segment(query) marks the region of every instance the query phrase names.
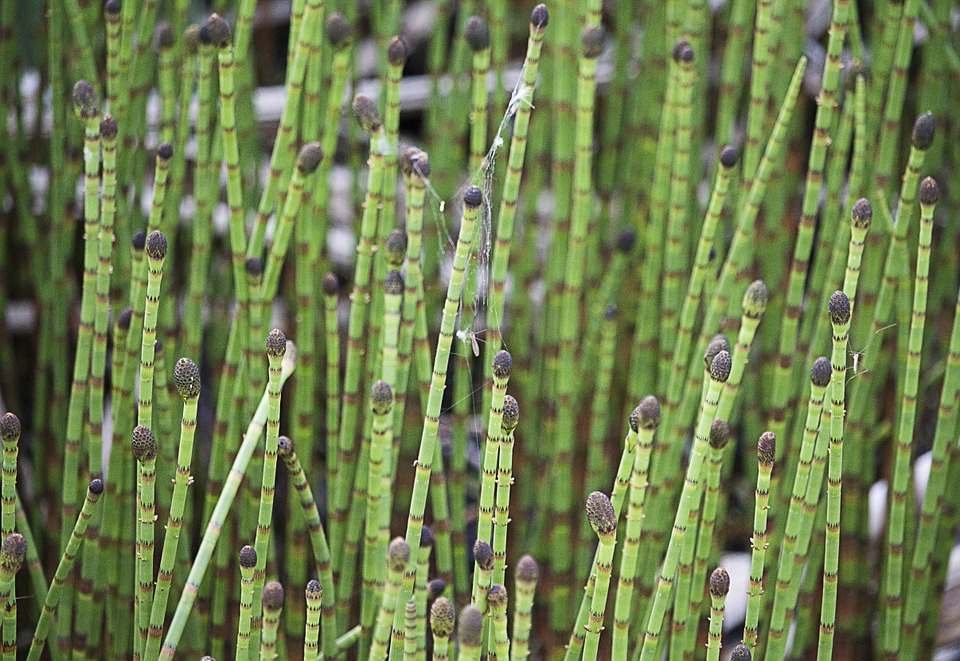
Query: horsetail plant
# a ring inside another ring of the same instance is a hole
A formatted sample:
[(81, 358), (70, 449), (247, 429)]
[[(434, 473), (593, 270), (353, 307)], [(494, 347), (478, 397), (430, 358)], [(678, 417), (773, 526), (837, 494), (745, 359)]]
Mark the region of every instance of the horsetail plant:
[[(948, 454), (948, 437), (956, 417), (955, 397), (960, 387), (958, 383), (960, 359), (960, 326), (958, 316), (960, 308), (956, 308), (948, 352), (947, 365), (942, 388), (937, 417), (937, 425), (932, 448), (931, 471), (927, 488), (923, 497), (911, 568), (910, 581), (905, 604), (902, 653), (905, 658), (914, 658), (919, 641), (919, 628), (927, 607), (926, 598), (931, 576), (930, 564), (937, 535), (936, 530), (946, 487), (946, 465), (951, 459)], [(921, 211), (924, 215), (925, 196), (921, 196)], [(927, 204), (930, 198), (926, 197)]]
[(515, 585), (514, 614), (513, 620), (514, 624), (510, 657), (511, 661), (523, 661), (529, 656), (529, 641), (532, 622), (532, 613), (535, 593), (540, 571), (537, 563), (530, 555), (524, 555), (517, 563), (514, 574)]
[[(0, 438), (3, 448), (2, 471), (2, 489), (0, 489), (0, 531), (5, 537), (15, 532), (17, 496), (17, 460), (22, 426), (19, 419), (15, 414), (7, 412), (0, 420)], [(5, 606), (3, 624), (3, 659), (16, 657), (16, 614), (17, 610), (15, 585), (11, 585)]]
[(506, 588), (502, 584), (496, 583), (491, 586), (488, 596), (488, 604), (490, 616), (492, 623), (491, 631), (493, 643), (488, 646), (489, 650), (488, 659), (509, 659), (510, 643), (507, 628), (507, 618), (508, 596)]
[(751, 542), (752, 552), (749, 595), (743, 643), (752, 649), (757, 646), (760, 611), (762, 607), (764, 566), (767, 547), (767, 528), (771, 475), (773, 471), (776, 452), (776, 437), (772, 431), (762, 433), (757, 445), (757, 454), (759, 466), (755, 499), (754, 534)]
[(269, 409), (267, 420), (259, 512), (255, 545), (259, 557), (254, 575), (253, 618), (251, 622), (252, 639), (251, 644), (252, 649), (258, 649), (260, 641), (260, 627), (262, 614), (261, 601), (266, 572), (266, 563), (271, 534), (271, 528), (275, 491), (276, 471), (279, 437), (282, 363), (287, 347), (287, 341), (283, 331), (274, 328), (269, 334), (266, 343), (266, 351), (269, 363), (267, 392), (269, 399)]
[(264, 586), (261, 599), (263, 608), (263, 627), (261, 639), (260, 654), (261, 659), (271, 660), (277, 657), (276, 653), (278, 640), (278, 633), (285, 595), (283, 586), (278, 581), (269, 581)]
[(402, 634), (399, 639), (390, 632), (397, 630), (392, 628), (398, 604), (398, 597), (401, 593), (404, 574), (410, 561), (410, 548), (407, 542), (401, 537), (396, 537), (390, 543), (387, 550), (387, 560), (388, 576), (371, 644), (369, 658), (374, 659), (382, 659), (387, 655), (387, 651), (391, 644), (391, 637), (395, 646), (399, 640), (402, 647)]
[[(696, 553), (689, 604), (689, 618), (696, 618), (700, 612), (704, 596), (702, 587), (704, 583), (708, 563), (713, 553), (714, 534), (721, 495), (721, 478), (724, 450), (729, 440), (730, 430), (728, 422), (716, 417), (711, 424), (709, 439), (709, 453), (702, 516), (696, 542)], [(683, 646), (683, 654), (688, 655), (695, 648), (698, 627), (689, 627)]]
[[(91, 517), (94, 513), (95, 507), (103, 491), (103, 481), (95, 478), (89, 484), (86, 497), (67, 546), (64, 551), (56, 571), (53, 582), (46, 595), (42, 612), (35, 629), (28, 657), (29, 661), (39, 661), (45, 646), (54, 614), (57, 610), (63, 587), (71, 571)], [(3, 549), (0, 549), (0, 572), (3, 566)], [(19, 534), (13, 533), (18, 537), (22, 538)]]
[(812, 520), (813, 512), (806, 512), (805, 496), (810, 490), (810, 482), (816, 482), (816, 499), (819, 495), (822, 477), (816, 480), (810, 476), (814, 459), (815, 446), (818, 442), (824, 400), (831, 377), (830, 360), (826, 357), (818, 357), (810, 368), (810, 392), (802, 440), (798, 450), (797, 469), (795, 473), (784, 536), (777, 567), (776, 587), (766, 647), (768, 656), (778, 657), (786, 654), (787, 613), (793, 611), (801, 577), (794, 574), (795, 558), (799, 558), (802, 567), (808, 540), (801, 544), (802, 519), (809, 516)]
[(176, 364), (174, 375), (177, 392), (183, 400), (183, 411), (176, 472), (169, 514), (154, 594), (147, 645), (143, 657), (147, 659), (154, 659), (159, 654), (164, 618), (179, 546), (184, 513), (186, 508), (197, 419), (197, 410), (201, 384), (199, 367), (190, 358), (181, 358)]
[[(503, 584), (505, 577), (508, 526), (509, 522), (511, 486), (513, 482), (513, 467), (514, 433), (519, 423), (520, 409), (517, 401), (512, 395), (506, 395), (504, 399), (502, 419), (502, 434), (500, 444), (497, 477), (496, 500), (496, 509), (494, 520), (493, 548), (494, 554), (494, 569), (493, 582)], [(504, 352), (498, 352), (498, 356)]]
[(316, 579), (311, 579), (307, 584), (305, 591), (306, 603), (306, 620), (304, 639), (304, 661), (315, 661), (319, 658), (320, 650), (320, 635), (323, 592), (321, 584)]
[(900, 649), (900, 642), (902, 620), (903, 564), (906, 512), (910, 474), (910, 457), (913, 444), (916, 404), (926, 311), (934, 210), (939, 196), (938, 184), (934, 179), (927, 177), (920, 183), (921, 220), (910, 332), (906, 369), (903, 382), (898, 431), (896, 438), (895, 462), (891, 482), (891, 497), (887, 533), (887, 569), (882, 593), (884, 597), (883, 642), (880, 649), (885, 657), (895, 657)]
[(368, 184), (361, 226), (349, 318), (342, 412), (338, 445), (341, 463), (335, 491), (334, 514), (331, 524), (332, 550), (338, 569), (344, 542), (350, 487), (353, 483), (355, 466), (354, 446), (357, 427), (359, 390), (362, 369), (363, 331), (366, 321), (366, 310), (376, 232), (378, 209), (384, 173), (384, 152), (387, 146), (383, 124), (375, 103), (368, 97), (357, 94), (353, 101), (353, 111), (362, 129), (370, 133), (369, 169)]
[(608, 497), (600, 492), (592, 492), (588, 498), (586, 506), (586, 513), (592, 527), (599, 539), (599, 548), (594, 569), (596, 576), (596, 585), (593, 596), (587, 634), (583, 650), (583, 660), (588, 661), (595, 661), (599, 645), (600, 633), (602, 629), (607, 597), (613, 566), (613, 552), (616, 541), (617, 515)]
[(831, 392), (830, 444), (827, 499), (826, 540), (823, 574), (823, 592), (818, 658), (822, 661), (832, 658), (836, 609), (839, 556), (839, 533), (841, 509), (843, 430), (847, 345), (851, 311), (850, 298), (842, 291), (837, 291), (830, 297), (829, 312), (833, 329)]
[(323, 634), (323, 652), (326, 657), (335, 655), (335, 639), (338, 631), (335, 612), (336, 600), (331, 565), (330, 549), (309, 481), (301, 465), (292, 440), (284, 435), (278, 439), (278, 454), (286, 467), (291, 485), (298, 494), (312, 548), (321, 590), (319, 609)]
[(247, 545), (241, 549), (239, 557), (241, 575), (240, 598), (240, 611), (236, 649), (236, 654), (238, 659), (248, 658), (251, 633), (250, 631), (253, 605), (254, 573), (258, 560), (258, 554), (252, 546)]
[(139, 642), (135, 640), (135, 649), (139, 650), (138, 656), (142, 659), (149, 628), (149, 616), (151, 611), (154, 585), (153, 578), (156, 464), (157, 444), (153, 433), (149, 427), (139, 425), (132, 431), (131, 442), (134, 457), (138, 465), (138, 490), (137, 497), (138, 505), (137, 528), (137, 570), (136, 615)]
[(644, 516), (644, 508), (654, 436), (661, 420), (661, 409), (658, 399), (648, 395), (634, 410), (630, 418), (630, 425), (637, 438), (637, 445), (631, 469), (628, 511), (617, 591), (615, 601), (612, 658), (620, 660), (626, 659), (639, 548)]
[(709, 633), (707, 647), (707, 661), (719, 661), (721, 648), (722, 628), (725, 609), (725, 602), (730, 586), (730, 575), (725, 569), (718, 567), (712, 573), (709, 580), (709, 591), (711, 600)]
[(392, 428), (393, 389), (385, 380), (378, 380), (370, 389), (370, 406), (373, 417), (373, 426), (368, 465), (368, 484), (367, 507), (365, 519), (365, 539), (363, 557), (363, 598), (361, 604), (361, 622), (362, 630), (360, 644), (361, 658), (365, 658), (362, 650), (368, 649), (376, 612), (376, 603), (381, 600), (386, 572), (381, 573), (383, 552), (387, 549), (380, 547), (381, 493), (385, 475), (389, 477)]
[(731, 373), (732, 362), (729, 352), (721, 351), (712, 360), (710, 371), (710, 380), (697, 429), (695, 442), (672, 532), (667, 553), (661, 568), (655, 597), (652, 605), (642, 648), (641, 660), (652, 659), (655, 653), (677, 570), (679, 556), (691, 510), (698, 506), (701, 489), (700, 480), (704, 454), (708, 443), (709, 427), (716, 413), (721, 390)]

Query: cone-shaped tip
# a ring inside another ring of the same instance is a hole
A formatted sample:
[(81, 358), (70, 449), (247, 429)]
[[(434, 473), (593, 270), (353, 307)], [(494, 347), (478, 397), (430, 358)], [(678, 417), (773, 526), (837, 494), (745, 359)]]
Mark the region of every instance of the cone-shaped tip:
[(285, 595), (285, 591), (281, 583), (274, 580), (266, 583), (263, 589), (262, 596), (262, 605), (265, 612), (270, 613), (279, 613), (282, 609)]
[(479, 16), (472, 16), (467, 19), (464, 29), (464, 35), (467, 42), (471, 49), (475, 52), (480, 52), (490, 46), (490, 36), (488, 27), (485, 21)]
[(21, 435), (22, 429), (21, 423), (17, 415), (11, 412), (7, 412), (0, 420), (0, 439), (6, 444), (17, 443)]
[(455, 610), (450, 600), (444, 597), (438, 597), (431, 606), (430, 615), (430, 626), (434, 637), (441, 638), (449, 638), (453, 632), (455, 620)]
[(329, 16), (326, 22), (326, 36), (331, 45), (336, 49), (342, 49), (349, 45), (352, 37), (352, 30), (349, 22), (343, 14), (336, 12)]
[(832, 373), (832, 368), (829, 358), (822, 356), (815, 360), (811, 368), (810, 375), (811, 382), (814, 386), (821, 387), (826, 387), (830, 381)]
[(389, 63), (396, 67), (402, 67), (407, 59), (409, 49), (407, 43), (402, 37), (394, 36), (390, 41), (387, 48), (387, 58)]
[(730, 429), (726, 420), (720, 418), (716, 418), (712, 421), (709, 433), (709, 443), (712, 448), (720, 450), (725, 447), (729, 439)]
[(756, 280), (748, 286), (743, 299), (742, 306), (743, 314), (750, 318), (755, 319), (761, 318), (766, 309), (768, 301), (768, 291), (765, 283), (761, 280)]
[(586, 58), (591, 59), (597, 58), (603, 51), (605, 36), (603, 28), (599, 26), (590, 26), (583, 29), (580, 34), (580, 43), (581, 55)]
[(95, 90), (92, 84), (85, 80), (78, 80), (73, 87), (71, 98), (75, 113), (81, 118), (86, 120), (90, 119), (94, 119), (100, 116), (100, 103)]
[(928, 111), (918, 116), (914, 125), (911, 138), (913, 146), (919, 150), (926, 151), (932, 144), (935, 137), (936, 129), (936, 124), (935, 119), (932, 113)]
[(373, 385), (370, 392), (371, 404), (371, 410), (376, 415), (386, 415), (391, 411), (394, 399), (392, 388), (385, 380), (378, 380)]
[(481, 205), (483, 198), (481, 189), (477, 186), (471, 185), (465, 191), (463, 199), (466, 206), (472, 208), (477, 208)]
[(323, 151), (319, 142), (309, 142), (302, 146), (296, 160), (296, 166), (299, 172), (305, 176), (315, 172), (323, 158)]
[(831, 295), (828, 307), (831, 323), (836, 326), (842, 326), (850, 321), (851, 311), (850, 301), (846, 294), (842, 291), (838, 290)]
[(195, 398), (199, 396), (201, 384), (199, 367), (191, 358), (183, 357), (177, 361), (174, 373), (174, 377), (176, 388), (181, 397), (186, 400)]
[(728, 145), (722, 148), (720, 155), (720, 162), (723, 167), (729, 169), (734, 167), (738, 161), (739, 155), (737, 149), (732, 146)]
[(724, 384), (729, 376), (732, 366), (732, 360), (728, 351), (721, 351), (712, 360), (710, 368), (710, 374), (711, 378)]
[(155, 458), (157, 449), (155, 437), (151, 429), (143, 425), (137, 425), (132, 432), (131, 438), (133, 454), (138, 461), (143, 462), (148, 461)]
[(730, 583), (730, 578), (729, 574), (725, 569), (718, 567), (711, 574), (709, 582), (711, 595), (721, 599), (726, 597), (729, 591)]
[(507, 350), (501, 350), (494, 356), (492, 367), (492, 373), (495, 379), (506, 379), (510, 376), (512, 368), (512, 356)]
[(601, 536), (613, 533), (616, 529), (617, 520), (614, 508), (608, 497), (601, 492), (596, 491), (589, 494), (586, 504), (586, 513), (588, 520), (594, 532)]
[(535, 6), (531, 13), (530, 21), (532, 26), (541, 30), (547, 26), (549, 22), (549, 11), (545, 4), (542, 3)]
[(502, 423), (502, 428), (505, 432), (510, 433), (514, 431), (519, 423), (520, 409), (517, 400), (512, 396), (508, 394), (504, 399)]
[(164, 234), (158, 230), (154, 230), (146, 239), (145, 248), (148, 258), (155, 260), (164, 260), (167, 254), (168, 245), (167, 240)]
[(239, 557), (239, 563), (241, 568), (251, 569), (255, 567), (257, 563), (257, 553), (253, 546), (246, 545), (240, 550)]
[(400, 229), (393, 229), (387, 237), (385, 244), (386, 247), (385, 256), (388, 266), (394, 269), (399, 269), (403, 263), (406, 256), (407, 246), (407, 237), (405, 232)]
[(483, 622), (483, 614), (474, 605), (468, 605), (460, 612), (459, 623), (459, 631), (458, 636), (459, 642), (462, 647), (475, 648), (481, 645)]
[(776, 451), (776, 437), (774, 433), (770, 431), (766, 431), (758, 438), (757, 451), (758, 461), (763, 464), (769, 464), (774, 463)]
[(369, 132), (373, 132), (377, 130), (382, 126), (382, 122), (379, 111), (374, 101), (367, 96), (362, 94), (357, 94), (354, 98), (352, 105), (353, 111), (362, 129)]
[(865, 198), (861, 198), (854, 203), (851, 212), (851, 217), (854, 226), (859, 229), (868, 229), (872, 221), (873, 212), (871, 203)]
[(266, 351), (269, 357), (281, 357), (285, 354), (287, 341), (284, 333), (279, 329), (274, 329), (269, 332), (266, 342)]
[(928, 206), (934, 206), (938, 201), (939, 196), (938, 183), (931, 177), (927, 177), (920, 183), (919, 194), (919, 198), (921, 205)]

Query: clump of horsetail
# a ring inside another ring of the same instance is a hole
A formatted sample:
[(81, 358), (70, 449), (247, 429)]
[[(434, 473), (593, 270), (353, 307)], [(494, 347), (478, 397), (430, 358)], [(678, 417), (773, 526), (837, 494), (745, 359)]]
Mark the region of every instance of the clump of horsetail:
[(433, 661), (446, 661), (449, 657), (449, 641), (454, 629), (455, 619), (455, 611), (452, 602), (445, 597), (439, 597), (433, 603), (430, 610), (430, 626), (433, 637)]
[(709, 580), (709, 591), (711, 600), (708, 641), (707, 646), (707, 661), (719, 661), (721, 647), (722, 629), (725, 607), (725, 602), (730, 586), (730, 575), (725, 569), (718, 567), (712, 573)]

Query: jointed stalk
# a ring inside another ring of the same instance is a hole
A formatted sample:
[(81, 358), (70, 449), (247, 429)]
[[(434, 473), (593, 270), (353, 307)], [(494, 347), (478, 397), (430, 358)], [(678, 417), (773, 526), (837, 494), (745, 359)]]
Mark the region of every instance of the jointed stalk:
[(720, 656), (722, 633), (722, 627), (725, 608), (725, 601), (730, 585), (730, 578), (728, 572), (719, 566), (711, 575), (709, 583), (709, 589), (711, 600), (710, 625), (707, 647), (707, 661), (719, 661)]
[(660, 422), (660, 404), (654, 396), (647, 396), (633, 412), (630, 418), (631, 427), (637, 435), (637, 446), (631, 470), (629, 501), (625, 535), (615, 603), (612, 658), (617, 661), (624, 661), (627, 657), (632, 604), (640, 540), (643, 527), (645, 498), (648, 484), (649, 468), (654, 436)]
[(593, 571), (596, 575), (596, 585), (592, 601), (588, 627), (583, 652), (583, 661), (595, 661), (598, 652), (600, 633), (602, 628), (610, 580), (613, 567), (613, 557), (618, 517), (608, 497), (600, 492), (592, 492), (588, 498), (586, 505), (586, 513), (592, 527), (599, 537), (599, 547)]
[(238, 659), (249, 659), (250, 632), (253, 602), (253, 577), (258, 558), (256, 551), (253, 547), (248, 545), (241, 548), (240, 557), (241, 584), (240, 591), (240, 612), (236, 645), (236, 654)]
[(147, 645), (143, 657), (149, 660), (155, 659), (159, 653), (164, 619), (179, 545), (184, 514), (186, 508), (197, 419), (197, 410), (201, 385), (199, 367), (190, 358), (181, 358), (177, 363), (174, 374), (176, 388), (183, 401), (183, 410), (176, 473), (155, 591), (151, 614)]
[(776, 451), (776, 436), (771, 432), (764, 432), (758, 441), (757, 452), (759, 467), (755, 499), (754, 534), (751, 541), (752, 549), (749, 595), (743, 643), (752, 649), (757, 646), (760, 613), (762, 606), (764, 565), (767, 546), (767, 515), (770, 490), (770, 484)]
[[(337, 636), (335, 613), (336, 600), (331, 567), (330, 550), (310, 484), (298, 457), (292, 441), (288, 437), (282, 436), (278, 439), (278, 452), (288, 471), (290, 483), (298, 495), (309, 535), (322, 594), (318, 596), (319, 615), (323, 632), (323, 652), (326, 658), (334, 658), (336, 654), (335, 640)], [(310, 599), (308, 594), (308, 611), (307, 620), (309, 621)]]
[(842, 291), (837, 291), (831, 296), (829, 310), (833, 332), (833, 347), (831, 357), (832, 374), (831, 381), (831, 413), (826, 526), (826, 541), (823, 571), (823, 594), (821, 612), (820, 636), (818, 646), (818, 661), (827, 661), (832, 657), (835, 622), (839, 561), (842, 464), (847, 345), (851, 312), (850, 298)]
[(264, 587), (261, 597), (263, 608), (263, 627), (260, 650), (260, 659), (271, 661), (276, 658), (277, 643), (280, 619), (284, 600), (284, 589), (278, 581), (270, 581)]
[(928, 177), (920, 183), (921, 220), (908, 353), (903, 385), (893, 474), (891, 482), (891, 498), (887, 534), (887, 570), (882, 591), (884, 603), (881, 651), (885, 658), (897, 658), (900, 650), (903, 553), (910, 479), (910, 460), (913, 444), (919, 376), (925, 322), (934, 209), (938, 199), (938, 187), (936, 181)]
[(46, 643), (53, 617), (58, 605), (64, 584), (72, 568), (96, 504), (103, 490), (103, 482), (99, 479), (94, 479), (89, 485), (86, 498), (71, 535), (70, 539), (57, 568), (53, 581), (46, 595), (42, 613), (35, 629), (33, 639), (28, 656), (29, 661), (39, 661)]
[(722, 351), (713, 358), (710, 371), (710, 382), (703, 403), (703, 408), (697, 428), (697, 433), (666, 556), (661, 569), (656, 593), (650, 614), (642, 649), (641, 661), (652, 659), (655, 654), (679, 561), (679, 555), (692, 509), (698, 506), (701, 489), (700, 479), (704, 455), (707, 447), (710, 425), (716, 413), (722, 387), (730, 375), (732, 364), (730, 353)]
[[(464, 209), (451, 276), (448, 284), (436, 354), (430, 392), (425, 408), (425, 419), (416, 466), (416, 472), (408, 522), (406, 538), (411, 550), (411, 565), (415, 566), (416, 556), (419, 550), (419, 541), (432, 467), (438, 441), (439, 414), (446, 380), (447, 368), (465, 268), (471, 249), (482, 200), (482, 190), (472, 185), (464, 194)], [(401, 599), (412, 596), (415, 572), (407, 569), (404, 575)], [(401, 620), (395, 616), (394, 630), (402, 630)], [(393, 661), (398, 658), (391, 649)]]

